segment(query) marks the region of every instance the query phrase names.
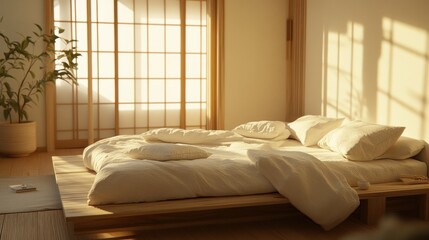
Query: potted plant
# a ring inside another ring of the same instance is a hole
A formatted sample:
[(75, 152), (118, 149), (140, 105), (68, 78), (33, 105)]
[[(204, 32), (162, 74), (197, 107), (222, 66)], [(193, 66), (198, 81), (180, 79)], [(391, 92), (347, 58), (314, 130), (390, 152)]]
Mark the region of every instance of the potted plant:
[[(9, 156), (23, 156), (28, 155), (36, 150), (37, 145), (36, 134), (36, 124), (28, 115), (28, 109), (33, 106), (36, 106), (40, 97), (44, 94), (46, 84), (53, 83), (58, 79), (66, 81), (72, 84), (77, 84), (74, 72), (77, 68), (76, 58), (80, 55), (72, 45), (73, 40), (68, 40), (59, 36), (64, 30), (59, 28), (49, 33), (44, 33), (43, 29), (39, 25), (35, 24), (35, 31), (27, 35), (21, 34), (20, 40), (13, 40), (4, 33), (0, 31), (0, 62), (0, 106), (3, 111), (3, 116), (6, 121), (0, 124), (0, 153)], [(60, 41), (65, 48), (57, 51), (54, 45)]]

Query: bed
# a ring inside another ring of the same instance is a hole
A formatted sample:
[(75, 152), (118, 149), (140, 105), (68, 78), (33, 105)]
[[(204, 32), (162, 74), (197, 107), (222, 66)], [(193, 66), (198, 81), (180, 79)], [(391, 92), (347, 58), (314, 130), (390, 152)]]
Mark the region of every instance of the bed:
[[(163, 129), (152, 130), (142, 135), (128, 136), (118, 136), (100, 141), (86, 148), (82, 156), (53, 157), (53, 161), (66, 219), (72, 225), (76, 233), (113, 229), (170, 226), (268, 218), (284, 217), (292, 205), (327, 230), (336, 226), (351, 214), (360, 205), (368, 222), (373, 222), (384, 213), (380, 209), (388, 196), (418, 195), (419, 214), (427, 219), (428, 184), (404, 184), (397, 182), (401, 176), (427, 176), (427, 151), (422, 149), (425, 145), (420, 143), (419, 147), (406, 149), (407, 156), (396, 157), (404, 154), (401, 148), (393, 148), (394, 144), (412, 141), (400, 138), (403, 129), (393, 127), (396, 138), (382, 131), (382, 136), (393, 142), (384, 150), (380, 149), (385, 140), (369, 152), (381, 152), (371, 156), (365, 151), (344, 152), (344, 147), (334, 141), (347, 142), (338, 131), (348, 127), (362, 131), (362, 122), (343, 123), (343, 119), (331, 119), (318, 116), (306, 116), (291, 124), (269, 121), (250, 122), (239, 126), (232, 131), (222, 131)], [(372, 183), (368, 190), (358, 190), (361, 180)], [(378, 127), (371, 125), (365, 136)], [(380, 141), (380, 136), (375, 136), (376, 141)]]

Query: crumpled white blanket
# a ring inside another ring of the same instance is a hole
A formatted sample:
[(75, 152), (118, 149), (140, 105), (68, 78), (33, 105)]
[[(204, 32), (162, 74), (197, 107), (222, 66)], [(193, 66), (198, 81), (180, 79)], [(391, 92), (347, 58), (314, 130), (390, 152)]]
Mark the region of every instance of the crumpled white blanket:
[(174, 143), (197, 144), (213, 144), (232, 141), (241, 140), (242, 138), (241, 136), (231, 131), (223, 130), (215, 130), (193, 129), (188, 130), (176, 128), (158, 128), (146, 132), (140, 135), (147, 141), (158, 141)]
[(256, 162), (260, 172), (264, 176), (271, 182), (278, 192), (284, 196), (299, 210), (310, 218), (316, 223), (321, 225), (326, 231), (331, 229), (346, 219), (359, 205), (359, 198), (357, 192), (348, 185), (346, 178), (339, 173), (335, 173), (326, 167), (323, 162), (312, 156), (303, 152), (270, 151), (256, 150), (249, 150), (248, 154), (251, 159)]

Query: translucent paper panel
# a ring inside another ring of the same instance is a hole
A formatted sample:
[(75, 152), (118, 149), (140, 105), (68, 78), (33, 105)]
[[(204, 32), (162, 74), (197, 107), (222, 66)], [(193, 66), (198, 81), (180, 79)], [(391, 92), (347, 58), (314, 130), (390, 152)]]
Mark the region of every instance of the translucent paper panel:
[(134, 119), (134, 115), (135, 111), (134, 106), (133, 104), (119, 104), (118, 108), (119, 112), (119, 127), (122, 128), (130, 128), (134, 127), (135, 124)]
[(121, 51), (134, 51), (134, 26), (130, 24), (118, 24), (118, 50)]
[(76, 34), (75, 32), (76, 37), (72, 39), (78, 39), (80, 40), (76, 42), (77, 50), (78, 48), (79, 52), (88, 50), (87, 31), (87, 24), (83, 23), (77, 23), (76, 26)]
[(148, 51), (151, 52), (163, 52), (165, 51), (164, 30), (164, 26), (149, 26), (148, 29), (149, 42), (149, 46)]
[(115, 136), (115, 130), (99, 130), (99, 138), (104, 139), (102, 138), (107, 138)]
[(181, 94), (181, 84), (180, 79), (175, 79), (171, 80), (166, 80), (166, 102), (170, 102), (168, 103), (175, 102), (180, 102)]
[(84, 129), (84, 131), (78, 131), (78, 135), (79, 139), (88, 139), (88, 133), (87, 129)]
[(201, 54), (201, 76), (202, 78), (206, 78), (207, 76), (207, 58), (206, 54)]
[(65, 132), (57, 132), (57, 140), (66, 140), (73, 139), (73, 135), (71, 131), (67, 131)]
[(135, 7), (134, 6), (135, 23), (147, 23), (148, 13), (147, 11), (148, 7), (148, 1), (146, 0), (137, 0), (139, 1), (134, 1)]
[(201, 24), (205, 26), (207, 25), (207, 14), (206, 16), (207, 8), (207, 1), (203, 0), (201, 3), (202, 3), (201, 14), (202, 12), (201, 22), (202, 20)]
[(148, 26), (146, 25), (135, 25), (135, 30), (134, 34), (135, 38), (135, 51), (138, 52), (147, 52), (148, 47), (147, 38)]
[(99, 87), (98, 91), (99, 101), (101, 103), (113, 103), (115, 100), (115, 83), (113, 79), (101, 79), (98, 81)]
[(181, 61), (180, 54), (167, 54), (166, 57), (166, 77), (169, 78), (180, 78), (181, 74), (180, 69), (181, 71)]
[(75, 17), (77, 21), (86, 21), (87, 19), (87, 0), (77, 0), (73, 2), (77, 5), (75, 5), (76, 12)]
[(97, 11), (96, 14), (92, 13), (92, 21), (97, 22), (114, 22), (114, 0), (98, 0), (98, 5), (96, 5), (94, 0), (92, 2), (94, 3), (93, 6), (97, 6), (97, 8), (95, 7), (91, 8)]
[(150, 78), (163, 78), (165, 75), (165, 69), (164, 58), (164, 54), (149, 54), (149, 58), (148, 69), (149, 74), (148, 74)]
[(189, 78), (197, 78), (201, 77), (201, 56), (198, 54), (186, 54), (186, 77)]
[(72, 105), (57, 105), (56, 111), (57, 119), (68, 119), (68, 121), (57, 121), (57, 130), (68, 130), (73, 129), (73, 121), (72, 123), (73, 115), (73, 109)]
[(101, 51), (114, 51), (114, 25), (112, 24), (98, 24), (98, 29), (92, 29), (94, 34), (98, 35), (99, 39), (98, 44), (98, 50)]
[(76, 90), (78, 94), (77, 95), (77, 102), (81, 104), (87, 104), (88, 102), (88, 79), (79, 78), (78, 81), (78, 86), (75, 86)]
[(186, 125), (189, 126), (196, 126), (200, 125), (201, 113), (200, 104), (198, 103), (189, 103), (187, 104), (186, 105)]
[[(92, 89), (93, 103), (96, 104), (99, 102), (98, 90), (99, 88), (98, 79), (93, 79), (92, 84)], [(96, 106), (97, 105), (93, 106), (96, 107)]]
[(144, 103), (148, 102), (149, 97), (148, 94), (148, 80), (137, 79), (135, 83), (136, 98), (136, 102), (140, 103)]
[(119, 98), (118, 102), (123, 103), (132, 103), (135, 101), (134, 96), (134, 80), (122, 79), (121, 78), (118, 84), (119, 84), (119, 88), (118, 90), (119, 94)]
[(180, 24), (180, 0), (166, 0), (166, 24)]
[(200, 25), (201, 23), (201, 6), (200, 1), (188, 0), (186, 2), (186, 25)]
[(55, 0), (53, 1), (54, 7), (54, 12), (55, 20), (60, 21), (69, 21), (70, 19), (70, 0)]
[(146, 54), (135, 54), (135, 77), (140, 78), (147, 78), (148, 76), (148, 64), (147, 66), (148, 60), (148, 55)]
[(166, 125), (172, 127), (176, 127), (180, 126), (180, 104), (166, 104)]
[[(90, 0), (92, 7), (91, 17), (92, 21), (91, 50), (87, 41), (86, 0), (55, 0), (56, 25), (61, 25), (66, 31), (65, 37), (78, 39), (77, 46), (82, 56), (78, 59), (79, 69), (76, 74), (79, 79), (79, 86), (74, 89), (68, 84), (57, 84), (57, 112), (58, 122), (64, 128), (57, 133), (58, 140), (69, 140), (75, 138), (83, 139), (87, 138), (88, 100), (88, 72), (92, 73), (94, 111), (92, 115), (96, 138), (105, 138), (115, 135), (115, 120), (119, 120), (119, 134), (130, 134), (146, 131), (150, 128), (169, 126), (180, 127), (181, 85), (181, 52), (180, 0)], [(188, 1), (186, 3), (186, 56), (186, 104), (187, 128), (205, 127), (206, 75), (206, 29), (205, 22), (206, 2), (197, 0)], [(114, 5), (117, 1), (117, 11), (118, 22), (114, 23)], [(88, 51), (92, 52), (92, 66), (88, 66)], [(120, 119), (115, 119), (115, 111), (117, 111)], [(115, 36), (115, 23), (118, 31)], [(115, 37), (118, 42), (115, 50)], [(70, 2), (75, 5), (69, 7)]]
[(119, 53), (118, 56), (118, 70), (119, 78), (132, 78), (135, 76), (134, 71), (134, 54), (130, 53)]
[(146, 104), (136, 104), (135, 107), (136, 123), (136, 127), (147, 127), (148, 123), (147, 106)]
[(118, 22), (123, 23), (133, 23), (134, 21), (134, 1), (132, 0), (118, 0), (118, 5), (117, 3), (118, 9)]
[(201, 96), (200, 91), (201, 93), (201, 87), (200, 80), (187, 80), (186, 83), (186, 101), (189, 102), (200, 102), (201, 100)]
[(91, 34), (92, 46), (92, 50), (97, 50), (99, 47), (98, 40), (98, 36), (97, 32), (98, 24), (91, 24), (92, 33)]
[(97, 75), (101, 78), (110, 78), (114, 77), (115, 73), (114, 74), (115, 64), (114, 54), (112, 53), (98, 53), (98, 63), (96, 62), (93, 63), (96, 64), (100, 67), (98, 68), (100, 68)]
[(100, 104), (99, 107), (99, 113), (100, 117), (99, 120), (100, 124), (100, 128), (114, 128), (115, 124), (115, 120), (114, 122), (115, 116), (115, 108), (114, 104)]
[(200, 82), (201, 86), (201, 100), (202, 102), (206, 102), (207, 100), (207, 81), (206, 79), (202, 79)]
[(164, 125), (165, 113), (165, 105), (163, 104), (149, 104), (149, 112), (150, 110), (149, 119), (149, 127), (159, 127)]
[[(88, 129), (88, 107), (85, 103), (85, 105), (78, 105), (78, 129)], [(81, 138), (81, 136), (78, 137)]]
[(180, 38), (181, 34), (180, 26), (166, 26), (166, 50), (164, 51), (168, 52), (172, 53), (172, 52), (176, 53), (180, 53), (181, 47), (181, 42)]
[(165, 82), (162, 80), (149, 80), (149, 102), (164, 102), (165, 98)]
[(206, 27), (202, 27), (201, 30), (201, 52), (203, 53), (207, 53), (207, 29)]
[(201, 35), (201, 31), (200, 27), (186, 27), (186, 51), (189, 53), (196, 53), (201, 52), (201, 46), (202, 48), (201, 42), (202, 40)]
[(134, 128), (129, 129), (127, 128), (122, 128), (124, 129), (119, 129), (119, 135), (132, 135), (137, 133), (135, 131)]
[(148, 23), (159, 24), (164, 24), (164, 1), (156, 0), (148, 0)]
[(72, 85), (62, 81), (57, 81), (56, 84), (56, 101), (58, 104), (71, 103), (72, 103), (73, 98), (72, 97), (73, 94)]
[(78, 67), (78, 68), (76, 72), (76, 76), (79, 78), (87, 78), (88, 76), (88, 56), (87, 52), (78, 52), (82, 55), (77, 59)]

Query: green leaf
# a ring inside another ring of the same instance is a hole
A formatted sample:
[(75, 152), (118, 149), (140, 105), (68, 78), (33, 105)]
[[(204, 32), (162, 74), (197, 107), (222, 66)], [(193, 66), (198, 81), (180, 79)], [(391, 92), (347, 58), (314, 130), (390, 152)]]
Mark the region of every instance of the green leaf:
[(3, 111), (3, 115), (4, 119), (9, 119), (11, 115), (11, 110), (13, 109), (9, 108), (5, 108)]
[(25, 104), (32, 101), (32, 98), (30, 96), (26, 95), (22, 95), (22, 96), (24, 100), (24, 104)]
[(41, 26), (37, 24), (35, 24), (37, 28), (41, 31), (43, 30)]
[(9, 98), (12, 98), (13, 96), (13, 92), (11, 87), (9, 83), (7, 82), (4, 83), (4, 84), (6, 88), (6, 92)]
[[(24, 110), (22, 110), (23, 119), (28, 120), (28, 115), (26, 111)], [(21, 119), (22, 119), (22, 118), (21, 117)]]
[(12, 99), (10, 99), (9, 102), (9, 104), (15, 112), (18, 112), (19, 108), (19, 105), (16, 100)]

